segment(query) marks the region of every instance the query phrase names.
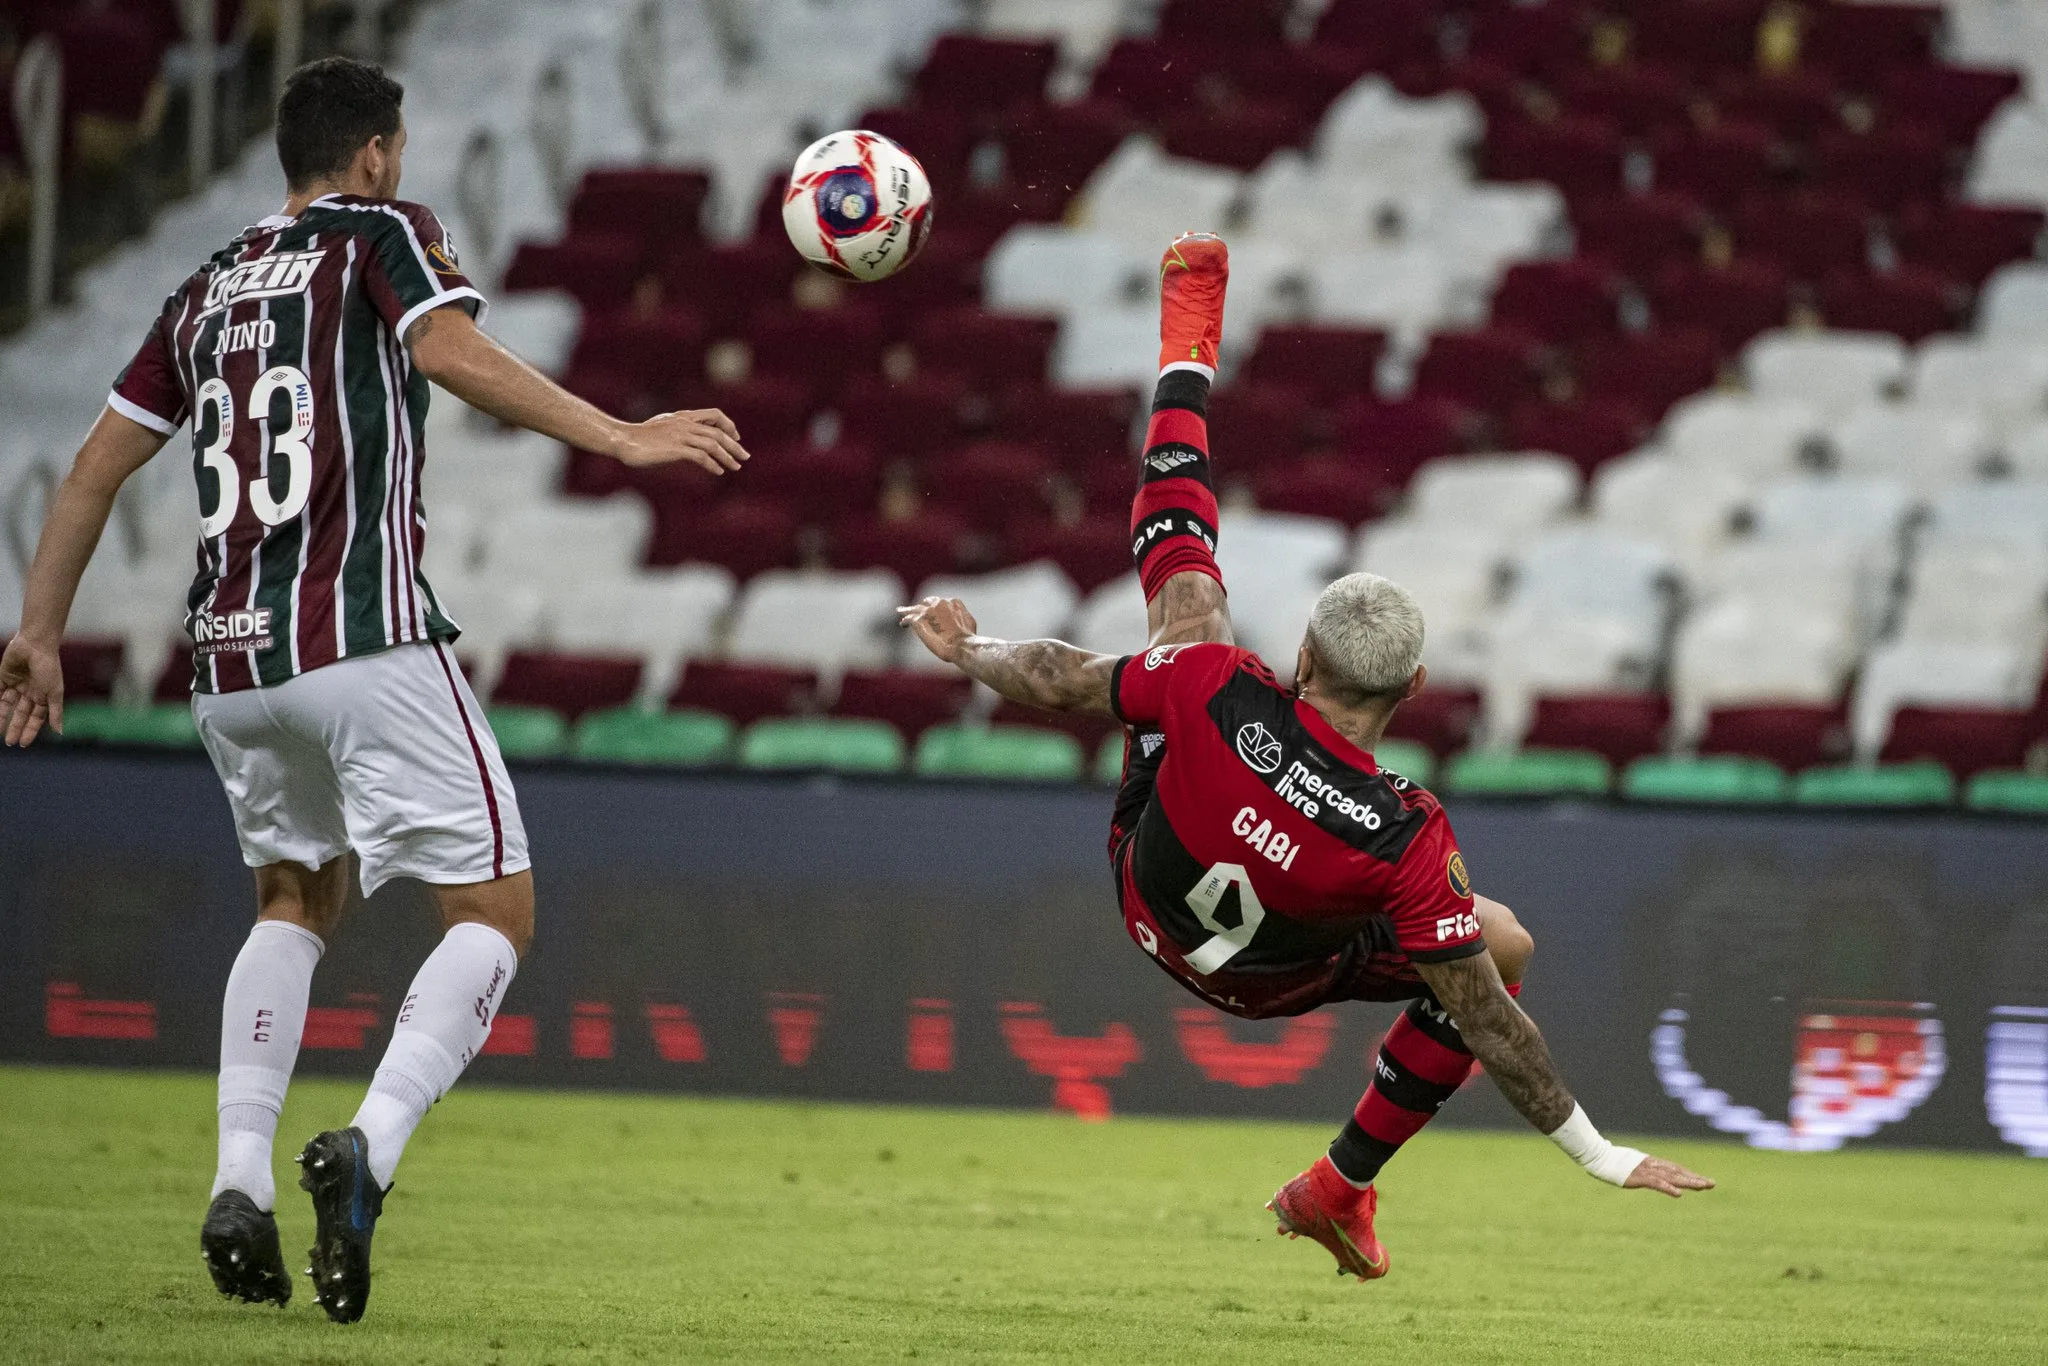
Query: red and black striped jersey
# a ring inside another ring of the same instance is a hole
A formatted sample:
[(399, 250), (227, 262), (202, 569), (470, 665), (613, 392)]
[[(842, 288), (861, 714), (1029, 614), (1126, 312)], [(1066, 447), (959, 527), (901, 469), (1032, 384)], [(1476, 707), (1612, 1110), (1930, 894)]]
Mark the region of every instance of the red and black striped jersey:
[(1330, 958), (1374, 916), (1390, 921), (1394, 941), (1410, 960), (1433, 963), (1483, 950), (1466, 869), (1441, 806), (1429, 792), (1377, 767), (1372, 757), (1341, 736), (1313, 707), (1287, 693), (1255, 654), (1229, 645), (1203, 643), (1161, 647), (1117, 661), (1111, 691), (1113, 710), (1128, 726), (1163, 732), (1166, 744), (1153, 795), (1132, 836), (1131, 881), (1180, 960), (1196, 973), (1281, 971)]
[(430, 384), (413, 367), (401, 337), (421, 314), (452, 303), (480, 317), (484, 300), (460, 270), (453, 247), (433, 213), (414, 203), (326, 195), (295, 218), (272, 216), (245, 230), (175, 290), (108, 398), (115, 412), (168, 436), (189, 420), (203, 522), (186, 624), (195, 644), (195, 689), (213, 693), (277, 684), (312, 668), (408, 642), (452, 640), (457, 634), (420, 570), (426, 528), (419, 487)]

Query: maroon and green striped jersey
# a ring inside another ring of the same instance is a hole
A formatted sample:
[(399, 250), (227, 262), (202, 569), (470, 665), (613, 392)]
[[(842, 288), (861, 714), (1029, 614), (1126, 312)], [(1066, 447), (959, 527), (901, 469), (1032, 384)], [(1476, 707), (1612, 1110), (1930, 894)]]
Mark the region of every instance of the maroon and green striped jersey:
[(272, 216), (241, 233), (174, 292), (108, 399), (115, 412), (168, 436), (189, 419), (201, 517), (197, 575), (187, 602), (197, 692), (224, 692), (277, 684), (313, 668), (409, 642), (453, 640), (457, 633), (420, 570), (426, 523), (419, 489), (429, 388), (401, 341), (406, 330), (428, 310), (454, 304), (480, 317), (485, 301), (462, 273), (444, 230), (431, 212), (418, 204), (335, 195), (317, 199), (295, 218)]

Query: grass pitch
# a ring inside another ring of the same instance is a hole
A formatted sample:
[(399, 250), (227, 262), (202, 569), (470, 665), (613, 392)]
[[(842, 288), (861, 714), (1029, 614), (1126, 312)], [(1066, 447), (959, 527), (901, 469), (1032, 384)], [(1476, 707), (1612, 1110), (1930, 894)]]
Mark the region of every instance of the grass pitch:
[[(1722, 1189), (1680, 1202), (1598, 1186), (1533, 1135), (1426, 1133), (1388, 1169), (1380, 1227), (1394, 1262), (1390, 1278), (1367, 1286), (1338, 1278), (1321, 1248), (1276, 1237), (1261, 1202), (1328, 1141), (1327, 1127), (1124, 1119), (1093, 1126), (1046, 1115), (462, 1089), (436, 1110), (410, 1146), (378, 1234), (377, 1284), (366, 1321), (350, 1328), (326, 1323), (301, 1278), (288, 1310), (230, 1304), (213, 1294), (196, 1247), (213, 1161), (213, 1080), (202, 1076), (0, 1068), (0, 1360), (11, 1362), (290, 1363), (790, 1361), (1385, 1362), (2031, 1362), (2048, 1348), (2048, 1164), (2013, 1158), (1874, 1152), (1792, 1157), (1704, 1143), (1657, 1146), (1722, 1180)], [(359, 1086), (301, 1080), (284, 1115), (279, 1151), (352, 1113)], [(301, 1268), (312, 1216), (281, 1159), (279, 1212), (291, 1269)]]

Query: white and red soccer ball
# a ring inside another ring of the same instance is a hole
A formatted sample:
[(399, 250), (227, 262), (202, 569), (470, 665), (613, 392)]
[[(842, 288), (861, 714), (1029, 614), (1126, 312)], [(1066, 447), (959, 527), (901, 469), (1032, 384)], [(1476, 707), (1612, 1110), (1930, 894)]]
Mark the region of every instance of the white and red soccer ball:
[(916, 158), (888, 137), (865, 130), (846, 130), (821, 138), (799, 155), (783, 200), (784, 227), (798, 252), (815, 265), (843, 278), (866, 282), (883, 279), (899, 271), (915, 257), (929, 235), (932, 221), (931, 184)]

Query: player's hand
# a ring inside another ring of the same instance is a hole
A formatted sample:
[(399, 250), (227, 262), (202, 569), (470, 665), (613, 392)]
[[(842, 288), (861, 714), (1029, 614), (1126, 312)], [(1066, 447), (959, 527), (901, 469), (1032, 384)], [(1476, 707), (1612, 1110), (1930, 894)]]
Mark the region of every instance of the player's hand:
[(63, 728), (63, 678), (57, 650), (54, 646), (36, 646), (18, 634), (9, 642), (0, 661), (0, 730), (4, 730), (5, 744), (25, 746), (33, 740), (46, 723), (60, 735)]
[(629, 466), (641, 467), (688, 461), (719, 475), (736, 470), (751, 457), (740, 441), (736, 425), (719, 409), (667, 412), (628, 427), (616, 457)]
[(966, 640), (977, 634), (977, 623), (961, 600), (948, 598), (930, 597), (917, 604), (898, 608), (899, 623), (911, 629), (922, 643), (938, 658), (948, 663), (957, 663)]
[(1673, 1198), (1678, 1198), (1687, 1191), (1707, 1190), (1716, 1187), (1713, 1180), (1695, 1173), (1675, 1163), (1647, 1154), (1637, 1165), (1623, 1184), (1624, 1189), (1653, 1189)]

